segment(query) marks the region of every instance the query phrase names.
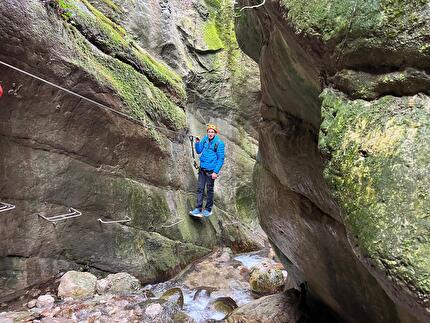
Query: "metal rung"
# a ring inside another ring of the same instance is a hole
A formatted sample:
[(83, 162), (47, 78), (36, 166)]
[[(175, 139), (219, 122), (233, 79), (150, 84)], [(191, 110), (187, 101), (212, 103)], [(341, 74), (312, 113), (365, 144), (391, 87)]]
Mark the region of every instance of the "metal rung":
[(52, 223), (55, 223), (59, 221), (66, 220), (73, 218), (75, 218), (81, 216), (82, 214), (81, 212), (73, 208), (69, 208), (69, 213), (53, 216), (47, 217), (40, 214), (38, 214), (39, 216), (48, 221)]
[(126, 218), (122, 220), (117, 220), (105, 221), (100, 218), (98, 220), (100, 223), (105, 224), (122, 223), (128, 222), (131, 221), (131, 218), (127, 216), (126, 217)]
[(161, 227), (166, 228), (172, 227), (176, 225), (181, 223), (183, 220), (184, 219), (179, 219), (179, 220), (170, 224), (166, 225), (162, 225)]
[(8, 211), (14, 209), (15, 209), (15, 205), (10, 204), (2, 202), (0, 202), (0, 212), (3, 212)]

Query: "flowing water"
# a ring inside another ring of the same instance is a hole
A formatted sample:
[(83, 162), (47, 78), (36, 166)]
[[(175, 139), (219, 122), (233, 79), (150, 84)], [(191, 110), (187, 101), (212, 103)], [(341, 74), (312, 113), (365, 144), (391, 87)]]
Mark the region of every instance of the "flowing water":
[(194, 264), (177, 277), (167, 282), (154, 285), (149, 287), (156, 297), (160, 297), (167, 291), (172, 288), (180, 288), (184, 296), (184, 311), (197, 322), (205, 322), (209, 320), (222, 320), (228, 312), (228, 304), (217, 302), (218, 298), (231, 298), (239, 306), (246, 304), (255, 299), (250, 290), (248, 281), (249, 277), (249, 269), (254, 265), (264, 262), (274, 262), (265, 256), (263, 252), (242, 254), (234, 256), (230, 253), (228, 249), (224, 249), (209, 256), (202, 261)]
[(256, 299), (250, 290), (249, 281), (249, 270), (252, 266), (264, 262), (271, 263), (267, 250), (254, 253), (232, 255), (231, 250), (226, 248), (213, 253), (201, 260), (191, 265), (176, 277), (166, 282), (153, 285), (148, 285), (138, 292), (125, 294), (103, 294), (79, 300), (63, 300), (56, 298), (55, 303), (48, 307), (35, 307), (29, 310), (26, 305), (29, 300), (36, 299), (38, 295), (46, 294), (55, 295), (58, 287), (59, 279), (55, 278), (51, 282), (28, 291), (16, 301), (6, 305), (8, 311), (0, 314), (0, 322), (7, 321), (30, 321), (35, 320), (39, 322), (42, 317), (68, 319), (72, 322), (127, 322), (132, 321), (153, 322), (146, 311), (151, 304), (162, 304), (163, 310), (169, 311), (169, 304), (178, 310), (176, 305), (171, 303), (177, 303), (187, 315), (193, 318), (197, 323), (215, 320), (221, 320), (237, 306), (242, 306)]

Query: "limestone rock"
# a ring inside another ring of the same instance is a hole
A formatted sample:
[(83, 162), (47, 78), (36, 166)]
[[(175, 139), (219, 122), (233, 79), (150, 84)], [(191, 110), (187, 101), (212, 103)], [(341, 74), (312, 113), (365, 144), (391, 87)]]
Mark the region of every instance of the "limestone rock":
[(37, 300), (35, 299), (32, 300), (27, 303), (27, 307), (30, 308), (32, 308), (36, 306), (36, 304)]
[(97, 281), (97, 292), (101, 294), (106, 292), (113, 293), (130, 293), (139, 291), (141, 285), (138, 279), (131, 275), (127, 273), (119, 273), (115, 274), (111, 274), (104, 279)]
[(229, 248), (223, 248), (223, 249), (220, 256), (219, 255), (219, 260), (222, 262), (227, 262), (231, 260), (233, 254), (231, 249)]
[(111, 287), (111, 283), (109, 280), (105, 279), (99, 279), (101, 280), (97, 280), (96, 287), (97, 293), (99, 294), (103, 294), (108, 292)]
[(36, 303), (35, 305), (39, 308), (49, 308), (53, 307), (55, 300), (51, 295), (47, 294), (48, 295), (42, 295), (37, 298)]
[(62, 298), (72, 297), (73, 298), (82, 298), (86, 297), (93, 296), (96, 290), (96, 286), (97, 278), (93, 274), (86, 272), (69, 271), (64, 275), (62, 276), (58, 290), (58, 296)]
[[(259, 162), (255, 168), (259, 219), (277, 254), (296, 284), (306, 280), (310, 292), (346, 321), (354, 321), (358, 317), (367, 322), (430, 321), (430, 268), (428, 263), (430, 246), (428, 221), (429, 199), (429, 90), (430, 48), (428, 44), (430, 8), (427, 1), (399, 2), (367, 1), (358, 5), (352, 1), (308, 1), (305, 6), (294, 0), (272, 0), (255, 10), (243, 10), (236, 29), (239, 44), (260, 66), (262, 90)], [(238, 6), (245, 6), (249, 1), (239, 0)]]
[(285, 284), (286, 280), (284, 276), (283, 271), (272, 264), (266, 263), (262, 263), (252, 267), (250, 270), (250, 276), (249, 281), (251, 290), (255, 293), (265, 295), (270, 294), (274, 294), (281, 291)]
[[(191, 262), (208, 253), (221, 241), (239, 250), (251, 250), (259, 247), (262, 241), (250, 232), (257, 222), (252, 181), (252, 172), (257, 145), (255, 125), (259, 115), (255, 108), (259, 90), (258, 66), (239, 51), (233, 32), (233, 13), (231, 1), (78, 1), (3, 0), (0, 7), (0, 41), (9, 46), (0, 46), (0, 59), (108, 106), (114, 110), (107, 110), (0, 65), (1, 82), (5, 91), (0, 105), (0, 151), (9, 153), (2, 153), (0, 196), (14, 198), (18, 207), (13, 212), (14, 220), (0, 227), (4, 248), (10, 252), (0, 258), (6, 277), (5, 284), (0, 284), (1, 295), (45, 281), (59, 272), (77, 269), (77, 262), (108, 272), (127, 272), (146, 282), (160, 281), (173, 276)], [(209, 119), (222, 126), (222, 135), (229, 149), (223, 174), (216, 186), (216, 208), (212, 224), (201, 226), (187, 217), (188, 209), (195, 201), (195, 173), (190, 160), (190, 146), (181, 133), (203, 134)], [(85, 211), (83, 217), (71, 219), (54, 228), (48, 228), (41, 218), (27, 216), (36, 212), (47, 215), (64, 214), (70, 206)], [(183, 18), (198, 28), (190, 29), (197, 36), (189, 38), (179, 27)], [(102, 225), (96, 220), (103, 215), (104, 220), (132, 219), (127, 225)], [(193, 45), (195, 39), (205, 43), (202, 54)], [(114, 112), (115, 110), (138, 119), (135, 123)], [(238, 214), (241, 224), (233, 226), (228, 224)], [(159, 127), (142, 127), (142, 123)]]
[(302, 316), (298, 307), (299, 305), (299, 301), (295, 293), (289, 290), (288, 292), (271, 295), (260, 298), (236, 309), (229, 315), (226, 321), (229, 323), (258, 323), (287, 322), (298, 322)]
[(163, 309), (162, 305), (161, 305), (157, 303), (156, 304), (152, 304), (148, 306), (145, 310), (145, 314), (151, 318), (154, 318), (161, 314), (161, 313)]
[(5, 323), (23, 322), (27, 322), (31, 321), (35, 319), (35, 314), (30, 311), (20, 311), (18, 312), (4, 312), (0, 313), (0, 322)]

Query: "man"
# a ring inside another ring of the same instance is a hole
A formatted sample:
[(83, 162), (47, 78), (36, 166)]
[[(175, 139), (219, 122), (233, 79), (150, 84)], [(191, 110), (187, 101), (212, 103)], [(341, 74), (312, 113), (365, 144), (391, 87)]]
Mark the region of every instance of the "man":
[[(210, 123), (207, 127), (207, 135), (201, 141), (196, 137), (195, 149), (197, 154), (201, 154), (200, 159), (200, 166), (198, 178), (198, 195), (196, 207), (193, 211), (190, 211), (190, 215), (197, 217), (209, 217), (212, 213), (214, 190), (214, 184), (224, 163), (224, 143), (217, 134), (218, 130), (216, 126)], [(205, 208), (202, 213), (205, 185), (207, 188), (207, 196)]]

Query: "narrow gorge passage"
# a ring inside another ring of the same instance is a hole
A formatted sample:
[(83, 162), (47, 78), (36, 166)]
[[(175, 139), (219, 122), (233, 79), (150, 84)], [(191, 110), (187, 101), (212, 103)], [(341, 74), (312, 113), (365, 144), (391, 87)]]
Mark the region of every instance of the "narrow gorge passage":
[[(50, 321), (91, 322), (95, 321), (192, 322), (223, 320), (230, 322), (428, 322), (430, 310), (429, 137), (430, 5), (427, 0), (404, 1), (188, 0), (3, 0), (0, 9), (0, 306), (0, 321)], [(205, 218), (193, 219), (188, 213), (196, 207), (198, 179), (191, 148), (212, 129), (225, 145), (225, 160), (215, 184), (214, 207)], [(245, 259), (259, 260), (247, 267)]]

